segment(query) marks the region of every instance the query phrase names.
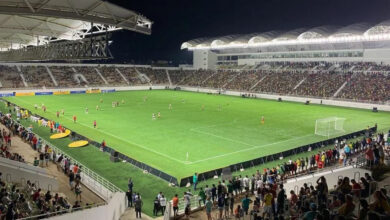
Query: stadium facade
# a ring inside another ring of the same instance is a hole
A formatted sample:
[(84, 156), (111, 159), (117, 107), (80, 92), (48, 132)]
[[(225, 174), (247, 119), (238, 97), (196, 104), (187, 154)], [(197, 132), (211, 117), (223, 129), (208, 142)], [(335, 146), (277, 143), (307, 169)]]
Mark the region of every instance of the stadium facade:
[(216, 69), (223, 66), (239, 66), (242, 68), (246, 66), (254, 66), (268, 62), (318, 62), (322, 61), (339, 63), (342, 62), (373, 62), (386, 64), (390, 64), (390, 20), (375, 25), (364, 23), (353, 24), (345, 27), (331, 26), (323, 26), (311, 28), (301, 28), (285, 32), (279, 31), (273, 31), (241, 35), (232, 35), (210, 38), (199, 38), (182, 43), (181, 49), (187, 49), (193, 52), (193, 67), (197, 69)]

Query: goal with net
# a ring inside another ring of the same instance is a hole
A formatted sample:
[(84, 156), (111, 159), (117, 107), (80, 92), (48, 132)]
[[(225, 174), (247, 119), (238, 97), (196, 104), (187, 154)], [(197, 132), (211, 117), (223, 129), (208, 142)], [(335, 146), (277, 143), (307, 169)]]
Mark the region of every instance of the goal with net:
[(327, 137), (343, 133), (344, 131), (343, 127), (345, 119), (346, 118), (333, 117), (329, 117), (327, 118), (317, 119), (315, 125), (315, 134), (318, 135), (323, 136), (327, 136)]

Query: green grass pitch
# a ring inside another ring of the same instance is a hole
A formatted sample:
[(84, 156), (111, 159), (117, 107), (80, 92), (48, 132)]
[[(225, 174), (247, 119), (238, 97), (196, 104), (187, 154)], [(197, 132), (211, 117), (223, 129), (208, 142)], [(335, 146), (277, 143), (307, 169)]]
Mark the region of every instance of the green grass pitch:
[[(360, 130), (378, 123), (379, 128), (390, 127), (390, 114), (386, 112), (373, 113), (369, 110), (364, 110), (317, 105), (305, 105), (301, 103), (279, 102), (271, 100), (247, 99), (236, 97), (164, 90), (154, 90), (152, 91), (131, 91), (100, 94), (83, 94), (48, 96), (10, 97), (6, 99), (35, 113), (57, 121), (74, 131), (98, 142), (105, 140), (109, 146), (126, 155), (161, 170), (179, 179), (192, 175), (195, 172), (203, 172), (260, 157), (276, 153), (299, 146), (323, 140), (328, 138), (314, 134), (315, 120), (333, 116), (345, 118), (344, 127), (346, 133)], [(43, 103), (48, 107), (45, 114), (41, 109), (35, 110), (34, 105), (41, 105)], [(112, 107), (112, 101), (126, 101), (115, 108)], [(56, 117), (56, 111), (65, 110), (65, 116)], [(152, 119), (152, 113), (161, 113), (161, 118)], [(73, 114), (77, 116), (77, 123), (73, 123), (72, 118)], [(260, 123), (261, 116), (265, 116), (265, 124)], [(97, 129), (93, 128), (93, 120), (97, 120)], [(95, 110), (98, 104), (101, 110)], [(84, 111), (88, 107), (88, 114)], [(167, 108), (172, 104), (172, 109)]]

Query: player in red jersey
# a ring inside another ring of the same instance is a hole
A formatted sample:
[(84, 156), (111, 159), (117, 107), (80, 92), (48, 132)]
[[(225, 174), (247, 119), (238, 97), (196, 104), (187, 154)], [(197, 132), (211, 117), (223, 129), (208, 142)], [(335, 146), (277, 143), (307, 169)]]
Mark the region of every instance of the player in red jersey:
[(76, 123), (77, 119), (76, 115), (74, 115), (73, 118), (74, 123)]
[(97, 125), (97, 124), (96, 120), (94, 120), (93, 125), (95, 129)]

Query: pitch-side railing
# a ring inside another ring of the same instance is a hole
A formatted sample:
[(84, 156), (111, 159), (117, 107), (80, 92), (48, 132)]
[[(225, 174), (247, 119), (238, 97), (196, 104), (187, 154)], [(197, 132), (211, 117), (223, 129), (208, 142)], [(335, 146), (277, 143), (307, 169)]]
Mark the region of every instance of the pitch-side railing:
[[(42, 139), (49, 147), (51, 147), (56, 154), (61, 154), (65, 157), (67, 157), (74, 164), (78, 164), (80, 168), (82, 174), (88, 177), (94, 181), (96, 182), (92, 184), (95, 186), (99, 185), (107, 189), (111, 194), (117, 192), (124, 192), (120, 188), (116, 186), (112, 183), (106, 179), (90, 169), (86, 166), (69, 155), (45, 139), (33, 132), (37, 137)], [(112, 196), (107, 194), (105, 199), (108, 199)], [(16, 123), (24, 127), (23, 125), (19, 123), (14, 120), (14, 123)]]

